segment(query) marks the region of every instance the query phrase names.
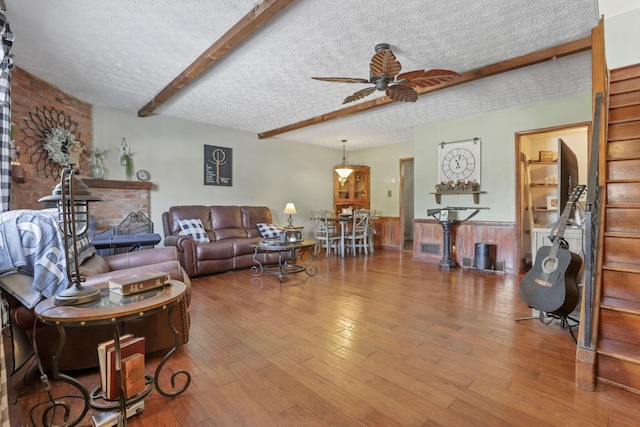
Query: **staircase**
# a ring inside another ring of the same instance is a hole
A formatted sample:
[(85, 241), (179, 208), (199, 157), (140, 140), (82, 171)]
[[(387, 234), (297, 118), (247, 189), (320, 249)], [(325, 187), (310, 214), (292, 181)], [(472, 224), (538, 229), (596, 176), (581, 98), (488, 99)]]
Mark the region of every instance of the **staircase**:
[(606, 194), (601, 291), (597, 353), (597, 378), (600, 382), (613, 385), (640, 394), (640, 64), (610, 71), (610, 78), (606, 170)]

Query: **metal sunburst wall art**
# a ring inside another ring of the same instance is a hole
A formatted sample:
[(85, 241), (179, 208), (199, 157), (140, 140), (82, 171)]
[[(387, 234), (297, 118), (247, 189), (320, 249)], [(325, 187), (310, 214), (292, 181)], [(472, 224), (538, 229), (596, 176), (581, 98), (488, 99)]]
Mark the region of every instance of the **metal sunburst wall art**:
[(46, 177), (58, 178), (63, 167), (70, 163), (75, 163), (77, 168), (79, 168), (80, 159), (84, 159), (84, 145), (80, 140), (80, 134), (77, 130), (77, 123), (71, 121), (71, 117), (53, 107), (36, 107), (35, 112), (29, 112), (29, 118), (25, 118), (25, 137), (23, 141), (26, 145), (25, 154), (28, 154), (30, 163), (35, 165), (38, 172), (43, 171)]

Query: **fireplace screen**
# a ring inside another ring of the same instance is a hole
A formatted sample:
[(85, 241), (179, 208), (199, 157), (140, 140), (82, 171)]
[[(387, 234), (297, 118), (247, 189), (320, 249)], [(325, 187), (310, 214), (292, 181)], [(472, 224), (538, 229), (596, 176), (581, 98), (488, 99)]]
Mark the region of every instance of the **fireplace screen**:
[[(154, 224), (143, 212), (131, 212), (126, 217), (118, 226), (94, 234), (92, 241), (99, 254), (103, 256), (122, 253), (154, 247), (159, 240), (159, 236), (153, 235), (154, 231)], [(147, 244), (150, 240), (154, 240), (154, 244)], [(146, 236), (150, 238), (138, 238)], [(132, 236), (129, 239), (125, 236)]]

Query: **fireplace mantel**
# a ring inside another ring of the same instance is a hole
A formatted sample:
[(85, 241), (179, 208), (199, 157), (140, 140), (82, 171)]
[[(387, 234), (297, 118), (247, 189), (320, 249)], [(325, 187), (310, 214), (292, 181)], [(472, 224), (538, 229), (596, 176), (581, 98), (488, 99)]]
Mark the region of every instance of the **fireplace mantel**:
[(147, 190), (151, 190), (153, 183), (151, 182), (134, 181), (126, 180), (111, 180), (99, 179), (83, 178), (82, 180), (88, 187), (93, 188), (100, 188), (123, 189), (132, 189)]
[(125, 180), (116, 180), (94, 179), (88, 177), (81, 180), (89, 187), (93, 195), (99, 197), (109, 203), (93, 203), (91, 209), (97, 225), (98, 230), (110, 229), (118, 226), (129, 213), (134, 212), (141, 212), (150, 218), (150, 206), (149, 204), (150, 194), (153, 184), (148, 182)]

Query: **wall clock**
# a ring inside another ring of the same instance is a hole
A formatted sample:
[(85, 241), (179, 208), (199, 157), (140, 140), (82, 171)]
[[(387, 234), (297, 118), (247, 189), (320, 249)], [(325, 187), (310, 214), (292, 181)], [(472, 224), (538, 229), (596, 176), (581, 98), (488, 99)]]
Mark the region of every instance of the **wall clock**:
[(439, 182), (458, 181), (474, 181), (480, 183), (480, 138), (474, 138), (473, 140), (447, 143), (443, 142), (439, 144)]
[(138, 180), (143, 181), (148, 181), (150, 178), (150, 174), (148, 171), (144, 170), (138, 170), (136, 174)]

